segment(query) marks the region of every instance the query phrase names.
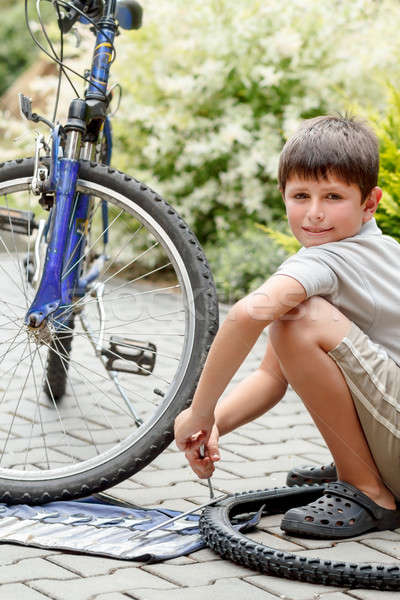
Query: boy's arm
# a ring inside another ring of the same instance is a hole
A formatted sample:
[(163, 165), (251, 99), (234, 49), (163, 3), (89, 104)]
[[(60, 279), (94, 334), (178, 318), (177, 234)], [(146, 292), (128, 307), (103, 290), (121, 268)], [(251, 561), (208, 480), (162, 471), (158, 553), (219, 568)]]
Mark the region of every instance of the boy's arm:
[(283, 275), (274, 275), (259, 288), (235, 304), (230, 310), (224, 322), (220, 328), (212, 344), (190, 408), (182, 412), (175, 421), (175, 438), (178, 449), (189, 450), (207, 443), (214, 421), (214, 409), (219, 398), (255, 343), (264, 328), (273, 321), (279, 318), (304, 301), (307, 297), (304, 287), (294, 278)]

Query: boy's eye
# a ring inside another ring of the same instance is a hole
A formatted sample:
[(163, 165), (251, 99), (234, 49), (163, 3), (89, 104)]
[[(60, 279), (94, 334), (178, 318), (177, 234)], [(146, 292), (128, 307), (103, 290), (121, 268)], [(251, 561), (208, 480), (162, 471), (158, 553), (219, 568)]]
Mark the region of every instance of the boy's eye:
[(339, 199), (342, 197), (339, 194), (335, 193), (329, 193), (328, 196), (328, 198), (333, 199)]
[(308, 197), (308, 194), (304, 193), (296, 193), (294, 196), (295, 199), (303, 199)]

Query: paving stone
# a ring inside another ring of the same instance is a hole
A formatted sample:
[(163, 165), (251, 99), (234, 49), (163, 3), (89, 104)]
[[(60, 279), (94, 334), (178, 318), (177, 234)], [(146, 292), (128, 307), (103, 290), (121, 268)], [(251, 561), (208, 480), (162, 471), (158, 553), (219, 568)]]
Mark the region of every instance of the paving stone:
[(131, 592), (136, 594), (136, 589), (147, 588), (151, 588), (155, 594), (159, 594), (162, 589), (176, 589), (175, 585), (151, 574), (144, 571), (139, 567), (129, 567), (131, 568), (118, 569), (115, 573), (93, 577), (77, 578), (67, 581), (60, 581), (49, 579), (41, 579), (31, 583), (31, 587), (45, 594), (47, 593), (53, 600), (90, 600), (100, 594), (115, 592)]
[[(254, 575), (256, 576), (246, 577), (244, 581), (251, 583), (269, 592), (287, 600), (315, 600), (320, 593), (329, 592), (335, 592), (335, 590), (341, 590), (344, 588), (326, 586), (322, 585), (306, 583), (300, 581), (263, 575)], [(325, 600), (331, 600), (332, 595), (328, 595)]]
[(307, 441), (301, 440), (291, 440), (279, 444), (271, 443), (260, 444), (251, 446), (242, 446), (238, 444), (234, 446), (226, 445), (225, 448), (248, 459), (256, 460), (273, 458), (279, 456), (295, 455), (318, 452), (319, 448), (318, 446)]
[[(281, 521), (282, 519), (282, 515), (278, 514), (275, 515), (263, 516), (258, 525), (258, 527), (265, 530), (269, 530), (273, 527), (280, 526)], [(277, 535), (282, 536), (282, 531), (281, 529), (279, 533), (275, 531), (276, 536)]]
[(128, 597), (124, 594), (118, 593), (111, 593), (109, 594), (104, 594), (98, 595), (96, 596), (96, 600), (127, 600)]
[(265, 531), (259, 530), (260, 531), (255, 531), (245, 535), (255, 542), (263, 544), (280, 551), (295, 552), (299, 550), (303, 550), (305, 549), (301, 546), (281, 537), (272, 534)]
[(332, 456), (329, 450), (327, 448), (326, 451), (310, 452), (312, 453), (306, 452), (302, 453), (302, 457), (304, 460), (303, 464), (306, 465), (310, 460), (310, 464), (326, 465), (331, 463), (333, 460)]
[(254, 443), (254, 440), (244, 434), (241, 428), (226, 435), (220, 440), (220, 445), (224, 445), (224, 443), (233, 444), (250, 445)]
[(324, 449), (329, 450), (324, 439), (320, 436), (314, 436), (312, 437), (307, 437), (307, 441), (309, 441), (319, 446)]
[(388, 555), (388, 559), (393, 556), (393, 563), (399, 562), (400, 558), (400, 547), (399, 540), (393, 541), (384, 540), (380, 539), (364, 539), (361, 543), (366, 546), (373, 549), (383, 552)]
[(180, 565), (193, 564), (193, 559), (188, 557), (189, 556), (183, 556), (175, 558), (164, 561), (164, 564), (173, 565)]
[(150, 565), (142, 568), (152, 574), (173, 582), (180, 586), (185, 586), (192, 587), (204, 585), (208, 585), (221, 578), (243, 577), (251, 575), (253, 571), (229, 561), (221, 560), (222, 561), (201, 562), (188, 565), (179, 566), (163, 564)]
[(67, 554), (59, 554), (61, 555), (49, 557), (48, 561), (58, 565), (67, 569), (71, 572), (71, 578), (77, 573), (83, 577), (88, 577), (96, 575), (110, 573), (121, 567), (130, 567), (131, 563), (127, 561), (123, 561), (104, 557), (91, 556)]
[(209, 548), (205, 548), (203, 549), (195, 552), (189, 555), (188, 555), (193, 561), (198, 562), (204, 562), (214, 560), (221, 560), (221, 557), (216, 553), (210, 549)]
[(0, 544), (0, 565), (4, 565), (18, 562), (26, 558), (43, 557), (54, 555), (54, 550), (47, 550), (38, 548), (34, 548), (18, 545), (4, 544)]
[(299, 552), (302, 556), (317, 558), (324, 560), (333, 560), (354, 562), (355, 558), (359, 562), (367, 562), (392, 563), (394, 562), (393, 558), (379, 551), (367, 547), (363, 544), (356, 542), (350, 542), (345, 541), (341, 542), (337, 542), (336, 545), (330, 548), (323, 548), (316, 550), (307, 550)]
[[(395, 591), (395, 592), (386, 591), (368, 590), (356, 589), (349, 592), (349, 596), (354, 599), (365, 600), (398, 600), (399, 596), (399, 592)], [(329, 596), (323, 600), (330, 600)]]
[(145, 590), (137, 589), (132, 593), (132, 597), (136, 600), (204, 600), (207, 598), (212, 598), (212, 600), (231, 600), (234, 598), (240, 600), (277, 600), (276, 596), (269, 593), (241, 580), (235, 579), (223, 579), (212, 585), (177, 589), (165, 591), (155, 590)]
[(49, 596), (41, 594), (41, 593), (21, 583), (9, 584), (1, 584), (0, 594), (1, 600), (49, 600)]
[(304, 458), (295, 456), (281, 456), (276, 459), (249, 461), (246, 463), (225, 463), (222, 461), (218, 462), (217, 470), (225, 469), (238, 476), (243, 477), (255, 477), (265, 475), (272, 473), (285, 471), (286, 473), (295, 467), (304, 465)]
[(67, 570), (51, 563), (45, 559), (39, 558), (28, 558), (11, 565), (5, 565), (0, 567), (0, 581), (2, 584), (14, 582), (22, 582), (30, 581), (46, 577), (51, 577), (55, 579), (66, 579), (71, 578), (75, 575)]
[[(302, 538), (295, 536), (290, 536), (286, 534), (277, 526), (268, 527), (268, 531), (276, 535), (281, 536), (286, 539), (302, 546), (307, 549), (311, 549), (330, 548), (335, 542), (331, 540), (324, 540), (308, 538)], [(283, 515), (275, 515), (276, 518), (282, 519)]]
[(324, 445), (322, 436), (321, 438), (317, 436), (318, 431), (314, 425), (298, 425), (300, 426), (295, 426), (273, 429), (266, 429), (250, 432), (247, 435), (248, 438), (261, 443), (273, 443), (295, 439), (306, 439), (307, 441), (318, 440), (320, 446), (321, 439)]
[(263, 425), (269, 429), (275, 429), (284, 427), (288, 427), (294, 425), (302, 425), (313, 424), (312, 418), (308, 414), (306, 411), (300, 413), (296, 413), (290, 416), (284, 415), (278, 416), (274, 416), (268, 413), (258, 418), (257, 422)]
[[(314, 596), (312, 600), (350, 600), (351, 596), (348, 593), (344, 592), (328, 593), (330, 592), (322, 593), (321, 591), (321, 593)], [(379, 592), (377, 592), (377, 597), (376, 595), (377, 600), (379, 600)]]
[(263, 425), (259, 423), (255, 420), (248, 423), (242, 426), (241, 429), (247, 436), (250, 431), (257, 431), (264, 430), (264, 429)]
[(171, 500), (167, 500), (160, 503), (160, 508), (179, 511), (184, 512), (198, 508), (199, 502), (190, 501), (179, 499), (173, 499)]
[(225, 461), (240, 463), (247, 463), (249, 459), (242, 455), (237, 454), (234, 450), (228, 450), (228, 449), (221, 446), (220, 448), (221, 462), (220, 460), (221, 463)]
[[(189, 482), (181, 483), (174, 485), (133, 490), (129, 494), (129, 500), (141, 506), (147, 506), (149, 505), (153, 507), (167, 499), (179, 499), (202, 495), (204, 489), (203, 486), (196, 482)], [(124, 499), (128, 499), (125, 490), (121, 490), (121, 494)]]
[(348, 541), (355, 539), (358, 541), (370, 540), (375, 539), (391, 541), (400, 543), (400, 530), (396, 529), (398, 530), (388, 531), (375, 531), (360, 535), (355, 538), (349, 538)]
[[(183, 452), (177, 453), (167, 452), (169, 453), (163, 453), (156, 458), (152, 463), (155, 466), (160, 469), (173, 469), (180, 468), (186, 466), (188, 462)], [(146, 472), (145, 468), (142, 472)]]
[[(141, 483), (142, 485), (150, 487), (159, 487), (182, 482), (188, 482), (193, 481), (198, 482), (198, 478), (188, 464), (184, 468), (176, 469), (153, 471), (148, 473), (140, 472), (135, 476), (135, 480)], [(235, 475), (225, 472), (219, 473), (219, 477), (225, 479), (233, 479)]]
[(246, 479), (220, 480), (217, 488), (224, 492), (233, 493), (243, 491), (258, 490), (276, 487), (282, 487), (286, 483), (287, 471), (282, 473), (274, 473), (271, 475), (263, 477), (251, 477)]

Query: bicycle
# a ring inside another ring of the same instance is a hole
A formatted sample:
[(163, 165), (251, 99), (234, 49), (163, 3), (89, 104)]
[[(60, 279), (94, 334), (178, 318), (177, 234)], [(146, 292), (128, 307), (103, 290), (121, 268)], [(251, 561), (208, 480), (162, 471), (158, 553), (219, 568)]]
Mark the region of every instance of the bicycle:
[(87, 83), (85, 93), (71, 102), (67, 122), (62, 126), (32, 112), (31, 100), (20, 94), (21, 111), (27, 119), (50, 126), (50, 138), (37, 137), (34, 158), (13, 160), (0, 165), (0, 502), (35, 504), (87, 496), (113, 486), (149, 464), (173, 440), (173, 422), (180, 410), (189, 405), (209, 348), (218, 327), (218, 307), (212, 275), (198, 240), (172, 207), (147, 186), (109, 166), (111, 154), (110, 102), (113, 91), (108, 89), (110, 68), (116, 57), (114, 38), (121, 28), (137, 29), (141, 22), (141, 7), (133, 0), (50, 0), (57, 12), (61, 36), (61, 55), (57, 55), (40, 17), (40, 0), (36, 2), (42, 30), (50, 45), (49, 56), (59, 64), (59, 77), (68, 76), (62, 53), (63, 36), (78, 20), (89, 25), (96, 37), (91, 70), (83, 77)]

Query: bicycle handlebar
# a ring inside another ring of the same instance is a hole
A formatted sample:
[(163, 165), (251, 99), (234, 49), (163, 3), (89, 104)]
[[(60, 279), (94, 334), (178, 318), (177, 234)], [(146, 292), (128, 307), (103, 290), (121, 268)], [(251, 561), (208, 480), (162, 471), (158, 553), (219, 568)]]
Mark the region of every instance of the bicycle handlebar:
[[(107, 1), (108, 8), (110, 8), (110, 0), (75, 0), (71, 0), (70, 6), (65, 7), (65, 14), (58, 22), (60, 28), (63, 33), (69, 32), (77, 20), (84, 19), (81, 12), (84, 12), (87, 17), (92, 20), (96, 19), (104, 14), (104, 6)], [(116, 9), (115, 12), (120, 25), (124, 29), (139, 29), (142, 24), (142, 17), (143, 11), (141, 5), (135, 0), (118, 0), (115, 4)]]
[(99, 17), (103, 11), (103, 0), (72, 0), (69, 6), (65, 6), (65, 14), (58, 22), (60, 29), (63, 33), (69, 32), (73, 26), (81, 17), (83, 12), (91, 19)]

